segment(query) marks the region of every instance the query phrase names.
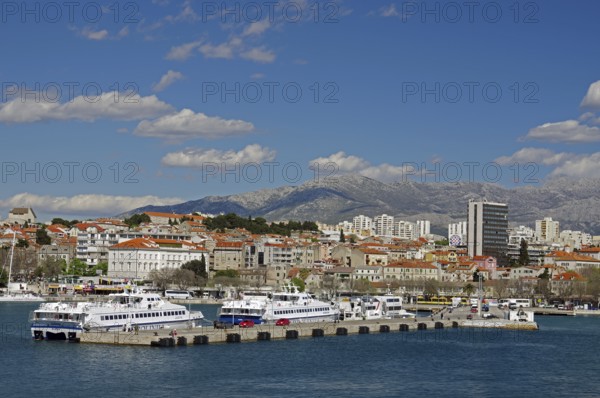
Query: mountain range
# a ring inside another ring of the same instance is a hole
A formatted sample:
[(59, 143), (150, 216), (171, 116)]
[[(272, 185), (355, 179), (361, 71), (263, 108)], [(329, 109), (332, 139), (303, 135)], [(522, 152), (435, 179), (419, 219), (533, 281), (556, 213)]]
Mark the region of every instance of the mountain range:
[(298, 186), (287, 186), (225, 196), (210, 196), (170, 206), (147, 206), (135, 209), (121, 215), (125, 216), (146, 211), (171, 212), (182, 214), (197, 212), (213, 214), (234, 213), (243, 216), (263, 217), (270, 221), (291, 220), (308, 220), (335, 223), (345, 220), (351, 221), (354, 216), (361, 214), (372, 217), (381, 214), (393, 215), (399, 220), (415, 221), (421, 219), (431, 220), (431, 232), (446, 235), (447, 223), (466, 220), (468, 199), (486, 199), (492, 202), (508, 203), (509, 208), (509, 223), (534, 227), (535, 220), (550, 217), (561, 222), (560, 229), (582, 230), (592, 234), (600, 235), (600, 179), (583, 179), (579, 180), (557, 179), (538, 185), (507, 187), (490, 183), (468, 182), (445, 183), (408, 181), (404, 182), (386, 183), (358, 175), (345, 175), (307, 182)]

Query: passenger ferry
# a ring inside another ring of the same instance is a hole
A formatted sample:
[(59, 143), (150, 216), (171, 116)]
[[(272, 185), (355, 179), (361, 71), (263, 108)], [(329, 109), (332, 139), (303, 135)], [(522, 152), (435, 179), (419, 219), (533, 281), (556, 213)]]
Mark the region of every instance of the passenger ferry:
[(224, 302), (218, 314), (218, 321), (224, 323), (230, 323), (236, 325), (245, 320), (251, 320), (256, 324), (261, 324), (267, 301), (271, 299), (271, 294), (263, 291), (247, 291), (240, 293), (239, 300), (230, 300)]
[(270, 293), (260, 293), (253, 295), (244, 294), (243, 300), (226, 301), (219, 312), (219, 322), (238, 324), (244, 320), (252, 320), (255, 324), (266, 323), (274, 323), (280, 319), (287, 319), (292, 323), (303, 322), (333, 321), (339, 319), (339, 310), (334, 304), (318, 300), (306, 292), (299, 292), (296, 286), (288, 285), (282, 292)]
[(175, 327), (196, 327), (203, 318), (203, 314), (199, 311), (189, 311), (184, 306), (173, 304), (162, 299), (157, 293), (127, 292), (108, 295), (110, 300), (105, 302), (53, 303), (42, 303), (38, 309), (32, 312), (30, 319), (32, 337), (38, 340), (50, 339), (67, 340), (75, 340), (81, 337), (81, 333), (96, 331), (128, 331), (149, 330)]
[(305, 292), (300, 292), (295, 285), (288, 285), (283, 292), (274, 293), (272, 299), (268, 302), (263, 316), (263, 320), (274, 323), (280, 319), (289, 319), (290, 323), (303, 322), (335, 321), (339, 319), (339, 310), (334, 303), (328, 303), (317, 299), (313, 296)]

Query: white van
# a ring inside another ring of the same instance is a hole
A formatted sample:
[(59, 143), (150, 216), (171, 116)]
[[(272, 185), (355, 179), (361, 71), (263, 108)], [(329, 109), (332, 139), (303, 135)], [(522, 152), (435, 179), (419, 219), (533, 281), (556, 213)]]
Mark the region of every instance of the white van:
[(184, 290), (165, 290), (164, 296), (168, 299), (170, 298), (175, 299), (189, 299), (193, 298), (193, 294), (191, 292)]

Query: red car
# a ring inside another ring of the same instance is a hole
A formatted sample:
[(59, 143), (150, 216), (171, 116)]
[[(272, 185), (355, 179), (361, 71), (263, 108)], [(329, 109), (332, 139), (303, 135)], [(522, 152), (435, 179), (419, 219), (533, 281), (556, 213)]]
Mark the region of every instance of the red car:
[(286, 326), (290, 325), (290, 320), (285, 318), (281, 318), (283, 319), (278, 319), (276, 322), (276, 326)]
[(244, 320), (240, 322), (239, 325), (240, 328), (250, 328), (255, 326), (254, 321), (250, 320)]
[(478, 309), (476, 308), (471, 308), (470, 312), (473, 313), (477, 313), (478, 311)]

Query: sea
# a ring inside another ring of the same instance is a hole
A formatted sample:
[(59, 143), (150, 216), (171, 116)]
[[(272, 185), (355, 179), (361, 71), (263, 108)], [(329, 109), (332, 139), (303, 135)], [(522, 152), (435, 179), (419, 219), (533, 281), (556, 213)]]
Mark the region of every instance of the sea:
[[(512, 331), (489, 329), (453, 329), (340, 336), (164, 348), (67, 343), (58, 341), (32, 341), (28, 321), (29, 313), (39, 305), (34, 303), (0, 303), (0, 397), (278, 397), (573, 397), (600, 397), (600, 316), (537, 316), (540, 331)], [(191, 305), (192, 309), (201, 309), (207, 319), (215, 319), (218, 305)]]

